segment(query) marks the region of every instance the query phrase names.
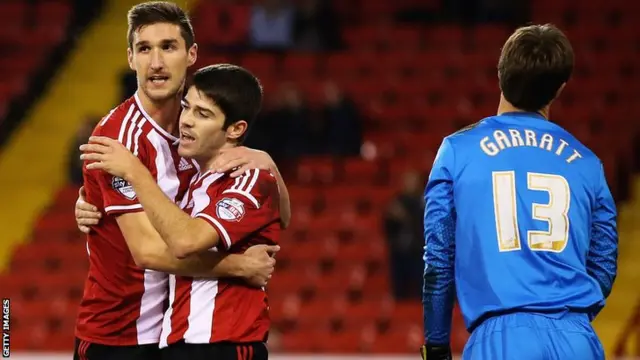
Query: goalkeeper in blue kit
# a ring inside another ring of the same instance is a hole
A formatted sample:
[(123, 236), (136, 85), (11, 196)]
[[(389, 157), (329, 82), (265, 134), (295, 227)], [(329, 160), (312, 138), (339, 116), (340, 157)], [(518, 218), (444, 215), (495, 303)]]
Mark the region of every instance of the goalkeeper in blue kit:
[(604, 306), (616, 276), (617, 250), (616, 208), (605, 179), (603, 167), (597, 156), (565, 130), (549, 120), (549, 106), (565, 87), (573, 70), (574, 54), (571, 45), (563, 33), (552, 25), (533, 25), (517, 29), (504, 44), (498, 64), (498, 73), (501, 95), (498, 113), (445, 138), (438, 152), (425, 191), (425, 262), (423, 296), (425, 344), (421, 350), (424, 359), (452, 359), (449, 345), (454, 297), (458, 300), (470, 336), (463, 353), (463, 359), (502, 360), (604, 359), (603, 348), (590, 323)]

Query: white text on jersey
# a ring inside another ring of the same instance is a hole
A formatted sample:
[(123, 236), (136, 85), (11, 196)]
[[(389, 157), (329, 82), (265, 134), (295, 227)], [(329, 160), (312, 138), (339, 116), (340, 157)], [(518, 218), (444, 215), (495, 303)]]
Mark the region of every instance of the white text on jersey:
[(568, 144), (564, 139), (556, 139), (551, 135), (547, 133), (540, 135), (532, 130), (509, 129), (507, 133), (501, 130), (495, 130), (492, 137), (486, 136), (480, 140), (480, 147), (483, 152), (490, 156), (495, 156), (501, 151), (509, 148), (525, 146), (538, 148), (555, 153), (555, 155), (564, 157), (567, 163), (571, 163), (577, 159), (582, 158), (582, 156), (576, 149), (565, 151)]

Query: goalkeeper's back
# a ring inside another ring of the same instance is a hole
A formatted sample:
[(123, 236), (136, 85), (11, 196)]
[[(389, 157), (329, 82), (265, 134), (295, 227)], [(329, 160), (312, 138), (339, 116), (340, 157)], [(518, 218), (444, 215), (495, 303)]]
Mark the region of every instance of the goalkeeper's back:
[(529, 359), (542, 360), (563, 359), (599, 360), (604, 358), (603, 347), (589, 323), (601, 309), (612, 287), (616, 272), (617, 248), (616, 209), (606, 182), (602, 163), (590, 150), (558, 125), (548, 121), (551, 105), (567, 84), (573, 71), (574, 53), (566, 36), (552, 25), (532, 25), (517, 29), (504, 44), (498, 63), (498, 76), (501, 93), (497, 114), (444, 139), (434, 163), (425, 192), (425, 238), (423, 300), (425, 332), (424, 357), (445, 359), (450, 355), (451, 313), (456, 294), (467, 327), (472, 333), (463, 353), (463, 359)]
[(457, 294), (468, 327), (472, 328), (483, 319), (493, 315), (517, 311), (525, 311), (560, 314), (566, 311), (593, 314), (600, 310), (610, 290), (615, 274), (616, 231), (614, 203), (609, 192), (600, 160), (585, 146), (559, 126), (534, 113), (514, 112), (487, 118), (471, 128), (453, 135), (446, 140), (455, 151), (453, 162), (455, 185), (453, 193), (457, 215), (455, 243), (455, 266)]

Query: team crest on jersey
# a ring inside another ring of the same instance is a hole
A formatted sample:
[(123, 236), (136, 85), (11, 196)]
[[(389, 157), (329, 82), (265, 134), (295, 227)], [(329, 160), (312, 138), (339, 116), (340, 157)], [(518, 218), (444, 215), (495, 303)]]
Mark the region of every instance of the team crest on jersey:
[(113, 176), (111, 184), (113, 189), (120, 193), (122, 195), (129, 200), (132, 200), (136, 198), (136, 194), (133, 187), (130, 183), (119, 177)]
[(229, 221), (233, 221), (237, 222), (241, 220), (245, 214), (245, 210), (244, 203), (239, 200), (235, 198), (224, 198), (216, 203), (216, 213), (218, 217), (223, 220)]

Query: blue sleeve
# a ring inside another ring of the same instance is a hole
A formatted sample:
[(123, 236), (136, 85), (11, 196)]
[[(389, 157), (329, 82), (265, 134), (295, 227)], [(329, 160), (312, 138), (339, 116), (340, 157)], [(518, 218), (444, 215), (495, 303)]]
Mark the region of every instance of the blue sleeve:
[(600, 286), (603, 294), (605, 298), (609, 296), (617, 273), (618, 237), (616, 221), (616, 206), (607, 184), (603, 169), (601, 168), (599, 176), (599, 183), (596, 192), (596, 205), (592, 217), (592, 225), (589, 252), (587, 258), (587, 271), (589, 275), (596, 279)]
[(424, 236), (425, 236), (424, 259), (425, 263), (422, 301), (423, 307), (425, 344), (444, 345), (449, 344), (451, 331), (452, 313), (455, 295), (454, 276), (454, 264), (456, 216), (454, 205), (452, 172), (454, 160), (453, 150), (449, 140), (445, 139), (440, 147), (430, 174), (425, 191)]

